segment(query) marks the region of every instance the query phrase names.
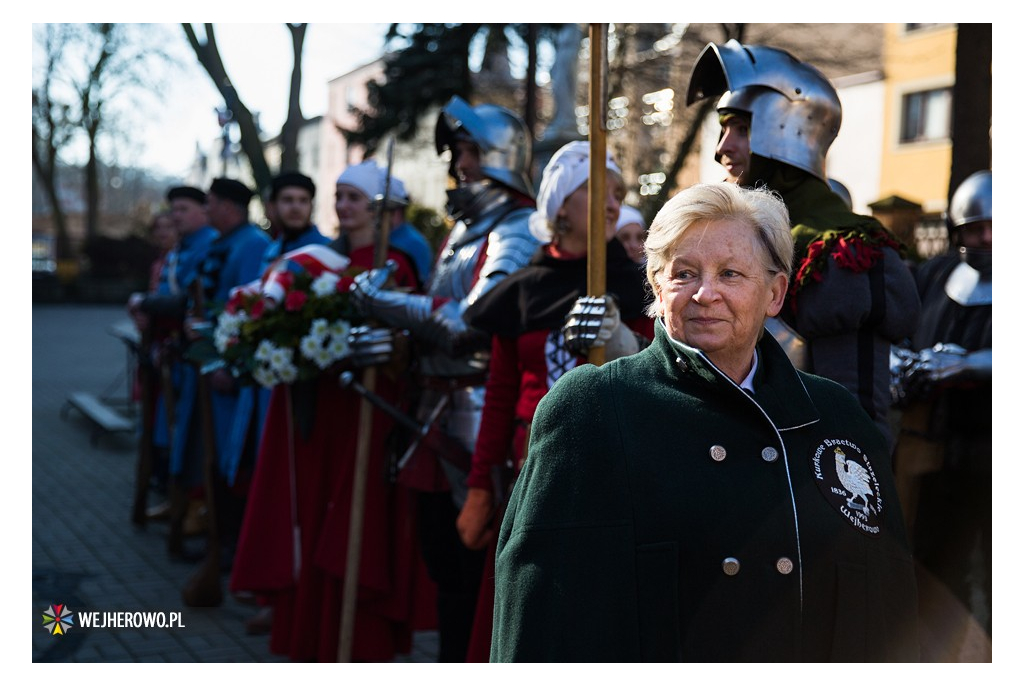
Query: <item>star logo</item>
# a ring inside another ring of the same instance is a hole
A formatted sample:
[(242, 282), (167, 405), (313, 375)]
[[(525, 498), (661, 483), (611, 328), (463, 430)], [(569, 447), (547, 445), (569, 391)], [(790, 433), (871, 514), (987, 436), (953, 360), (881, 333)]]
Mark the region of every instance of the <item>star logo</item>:
[(47, 610), (43, 612), (43, 625), (49, 631), (51, 635), (63, 635), (73, 626), (74, 614), (63, 604), (51, 605)]

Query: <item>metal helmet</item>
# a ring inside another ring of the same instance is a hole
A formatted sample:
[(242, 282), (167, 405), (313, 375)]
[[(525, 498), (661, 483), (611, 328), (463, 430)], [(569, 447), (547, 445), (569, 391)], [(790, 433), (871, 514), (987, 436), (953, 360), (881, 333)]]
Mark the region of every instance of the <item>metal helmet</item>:
[(529, 179), (532, 151), (532, 142), (524, 122), (510, 110), (493, 104), (483, 104), (473, 107), (458, 96), (453, 96), (441, 111), (436, 125), (435, 140), (438, 155), (447, 149), (453, 149), (458, 139), (470, 139), (480, 150), (481, 171), (486, 176), (530, 197), (534, 196), (532, 185)]
[(687, 94), (687, 105), (704, 98), (722, 95), (717, 108), (745, 111), (751, 115), (750, 148), (752, 153), (797, 167), (827, 182), (825, 159), (828, 149), (838, 134), (842, 118), (841, 105), (834, 87), (818, 69), (797, 59), (784, 50), (765, 46), (741, 44), (734, 39), (721, 46), (710, 42), (699, 55), (691, 73)]
[(957, 229), (978, 221), (992, 220), (992, 177), (990, 169), (976, 172), (967, 177), (957, 188), (952, 197), (947, 213), (947, 220), (950, 229)]

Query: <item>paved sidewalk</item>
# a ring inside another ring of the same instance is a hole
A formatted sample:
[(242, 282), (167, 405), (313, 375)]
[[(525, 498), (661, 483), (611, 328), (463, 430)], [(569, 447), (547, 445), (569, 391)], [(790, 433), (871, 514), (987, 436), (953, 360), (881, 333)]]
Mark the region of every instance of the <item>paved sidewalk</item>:
[[(91, 424), (74, 409), (62, 419), (61, 409), (71, 391), (86, 391), (121, 399), (127, 398), (126, 346), (109, 332), (112, 325), (127, 320), (120, 306), (34, 306), (32, 310), (32, 605), (32, 661), (37, 662), (279, 662), (288, 660), (268, 652), (268, 637), (246, 635), (243, 623), (257, 611), (227, 594), (223, 606), (207, 609), (188, 608), (181, 603), (181, 589), (197, 566), (169, 559), (166, 549), (166, 525), (152, 523), (144, 530), (132, 525), (130, 517), (137, 444), (132, 434), (101, 435), (96, 445), (90, 445)], [(184, 628), (148, 629), (85, 629), (78, 626), (80, 612), (180, 612)], [(43, 626), (42, 613), (54, 604), (64, 604), (75, 613), (75, 626), (63, 635), (51, 635)], [(436, 659), (436, 633), (417, 634), (412, 654), (399, 661), (432, 661)]]

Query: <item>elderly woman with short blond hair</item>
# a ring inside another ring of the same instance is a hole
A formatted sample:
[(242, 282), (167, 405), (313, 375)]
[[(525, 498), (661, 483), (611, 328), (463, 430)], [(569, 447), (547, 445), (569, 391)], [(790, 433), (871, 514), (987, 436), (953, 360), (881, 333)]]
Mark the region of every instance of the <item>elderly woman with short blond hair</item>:
[(654, 293), (655, 339), (648, 349), (598, 367), (586, 364), (566, 373), (537, 406), (526, 462), (511, 497), (498, 540), (492, 661), (916, 661), (916, 586), (885, 439), (849, 391), (828, 380), (796, 370), (763, 324), (783, 306), (793, 252), (786, 207), (772, 193), (723, 183), (693, 186), (670, 199), (654, 219), (646, 243), (648, 281)]

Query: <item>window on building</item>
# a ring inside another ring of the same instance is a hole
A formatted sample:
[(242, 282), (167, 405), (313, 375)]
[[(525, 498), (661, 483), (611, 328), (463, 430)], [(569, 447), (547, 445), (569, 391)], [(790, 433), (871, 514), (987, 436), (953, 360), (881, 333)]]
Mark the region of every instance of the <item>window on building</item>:
[(918, 256), (922, 259), (927, 259), (944, 253), (949, 249), (948, 231), (943, 217), (939, 215), (925, 215), (919, 221), (914, 230), (915, 246)]
[(950, 135), (952, 88), (943, 88), (904, 94), (903, 99), (900, 144), (948, 139)]

